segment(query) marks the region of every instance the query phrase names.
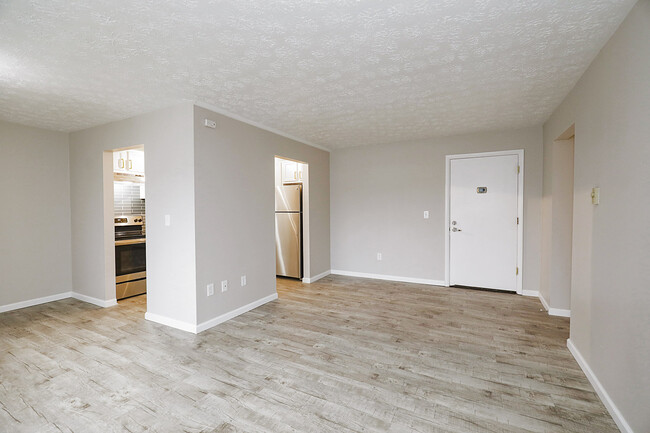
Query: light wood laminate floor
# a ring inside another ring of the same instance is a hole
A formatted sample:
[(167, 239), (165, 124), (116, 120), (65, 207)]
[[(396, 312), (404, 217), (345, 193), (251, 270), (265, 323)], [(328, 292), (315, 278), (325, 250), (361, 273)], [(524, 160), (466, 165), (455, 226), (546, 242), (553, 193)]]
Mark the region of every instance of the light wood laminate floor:
[(71, 299), (0, 314), (0, 431), (5, 432), (339, 432), (617, 432), (617, 428), (566, 348), (569, 320), (546, 315), (537, 299), (507, 294), (332, 276), (310, 285), (279, 278), (279, 299), (195, 336), (144, 320), (145, 297), (132, 298), (106, 310)]

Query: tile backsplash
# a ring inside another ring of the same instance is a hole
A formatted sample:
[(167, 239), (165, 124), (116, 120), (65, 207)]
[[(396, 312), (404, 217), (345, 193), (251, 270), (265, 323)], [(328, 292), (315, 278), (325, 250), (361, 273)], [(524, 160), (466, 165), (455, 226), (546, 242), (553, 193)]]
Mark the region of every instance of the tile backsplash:
[(145, 200), (140, 198), (140, 183), (137, 183), (125, 181), (114, 181), (114, 216), (125, 215), (145, 215)]

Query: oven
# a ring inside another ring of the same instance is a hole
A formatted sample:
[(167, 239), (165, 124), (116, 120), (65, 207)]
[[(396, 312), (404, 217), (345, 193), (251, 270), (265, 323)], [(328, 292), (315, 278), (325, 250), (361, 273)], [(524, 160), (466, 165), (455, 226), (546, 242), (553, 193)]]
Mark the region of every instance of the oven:
[(114, 218), (115, 232), (115, 253), (116, 275), (116, 298), (121, 299), (146, 293), (146, 239), (144, 229), (144, 217), (139, 215), (130, 215), (128, 216), (119, 216)]

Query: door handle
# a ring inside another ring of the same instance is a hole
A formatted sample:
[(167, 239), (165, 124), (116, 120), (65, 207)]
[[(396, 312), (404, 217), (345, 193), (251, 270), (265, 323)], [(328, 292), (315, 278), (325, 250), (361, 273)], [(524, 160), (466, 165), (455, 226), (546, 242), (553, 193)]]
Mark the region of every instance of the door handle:
[(462, 231), (462, 230), (455, 227), (453, 227), (452, 230), (454, 232), (458, 232)]

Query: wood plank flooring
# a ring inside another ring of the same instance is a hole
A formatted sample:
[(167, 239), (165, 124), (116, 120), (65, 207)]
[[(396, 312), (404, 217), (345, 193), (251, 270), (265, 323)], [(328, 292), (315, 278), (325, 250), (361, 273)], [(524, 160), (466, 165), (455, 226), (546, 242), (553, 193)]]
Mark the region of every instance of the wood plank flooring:
[(134, 297), (106, 310), (71, 299), (0, 314), (0, 432), (463, 432), (617, 432), (616, 426), (566, 347), (569, 319), (547, 316), (537, 299), (508, 294), (331, 276), (310, 285), (287, 279), (278, 279), (279, 299), (195, 336), (144, 320), (146, 297)]

